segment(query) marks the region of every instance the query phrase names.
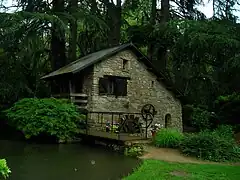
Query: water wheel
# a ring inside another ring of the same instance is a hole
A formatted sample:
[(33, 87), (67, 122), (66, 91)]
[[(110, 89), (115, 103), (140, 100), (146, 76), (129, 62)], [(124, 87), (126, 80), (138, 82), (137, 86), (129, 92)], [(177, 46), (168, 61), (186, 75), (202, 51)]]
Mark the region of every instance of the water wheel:
[(152, 124), (153, 120), (154, 117), (156, 113), (155, 108), (152, 104), (147, 104), (143, 106), (141, 110), (141, 113), (142, 117), (144, 120), (146, 124), (146, 128), (147, 128)]
[(147, 104), (142, 107), (141, 112), (143, 119), (146, 119), (144, 120), (150, 119), (150, 114), (153, 118), (156, 113), (155, 108), (152, 104)]
[(129, 133), (133, 134), (136, 133), (140, 133), (141, 131), (141, 123), (139, 121), (139, 117), (132, 115), (126, 115), (122, 117), (121, 120), (121, 129), (120, 131), (124, 133)]

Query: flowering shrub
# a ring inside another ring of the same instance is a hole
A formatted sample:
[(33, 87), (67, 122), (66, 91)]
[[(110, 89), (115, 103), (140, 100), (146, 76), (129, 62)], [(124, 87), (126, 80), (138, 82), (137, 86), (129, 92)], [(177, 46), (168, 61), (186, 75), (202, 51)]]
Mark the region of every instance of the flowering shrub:
[(127, 156), (135, 157), (139, 157), (139, 156), (143, 155), (144, 150), (142, 146), (138, 145), (133, 145), (133, 146), (125, 148), (125, 150), (124, 154)]
[(150, 130), (152, 131), (150, 132), (156, 132), (160, 130), (162, 127), (163, 129), (163, 125), (162, 125), (158, 123), (157, 123), (153, 125), (152, 125)]

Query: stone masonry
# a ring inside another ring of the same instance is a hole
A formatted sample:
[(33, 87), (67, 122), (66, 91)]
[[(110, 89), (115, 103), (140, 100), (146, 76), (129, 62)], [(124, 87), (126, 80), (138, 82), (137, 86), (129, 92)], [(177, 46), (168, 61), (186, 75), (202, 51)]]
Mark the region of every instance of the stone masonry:
[[(85, 83), (84, 88), (89, 91), (87, 93), (89, 96), (87, 109), (91, 111), (116, 112), (126, 112), (133, 113), (140, 112), (143, 105), (148, 104), (148, 103), (153, 104), (157, 112), (156, 116), (154, 118), (154, 123), (159, 123), (165, 126), (165, 118), (167, 114), (170, 114), (170, 122), (167, 123), (168, 127), (172, 127), (176, 128), (182, 132), (182, 107), (180, 101), (177, 99), (175, 97), (171, 91), (167, 90), (163, 84), (157, 80), (157, 78), (154, 74), (147, 70), (146, 66), (142, 62), (138, 61), (137, 56), (133, 52), (129, 50), (124, 51), (120, 52), (113, 56), (94, 65), (93, 70), (89, 75), (86, 75), (88, 83)], [(99, 95), (99, 78), (105, 75), (112, 75), (116, 76), (129, 77), (127, 88), (127, 96), (124, 97), (106, 96)], [(128, 60), (127, 69), (123, 69), (123, 58)]]

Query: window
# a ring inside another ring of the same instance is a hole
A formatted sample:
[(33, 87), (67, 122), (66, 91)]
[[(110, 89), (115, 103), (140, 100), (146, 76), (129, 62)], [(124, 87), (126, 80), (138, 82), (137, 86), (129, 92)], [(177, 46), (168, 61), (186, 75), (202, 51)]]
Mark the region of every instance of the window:
[(126, 96), (127, 94), (127, 78), (112, 76), (105, 76), (107, 77), (100, 78), (99, 81), (99, 94), (102, 95), (115, 95), (116, 97), (121, 96)]
[(165, 128), (167, 128), (171, 127), (171, 115), (170, 114), (166, 114), (165, 119)]
[(122, 60), (122, 66), (123, 70), (128, 70), (129, 66), (128, 62), (129, 62), (127, 59), (121, 58)]
[(151, 82), (151, 87), (154, 87), (154, 81)]

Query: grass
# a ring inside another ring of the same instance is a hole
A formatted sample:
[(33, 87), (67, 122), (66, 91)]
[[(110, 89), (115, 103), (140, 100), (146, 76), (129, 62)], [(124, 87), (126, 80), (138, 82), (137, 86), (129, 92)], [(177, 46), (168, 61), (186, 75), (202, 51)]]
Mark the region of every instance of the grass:
[[(235, 180), (240, 179), (240, 166), (221, 165), (205, 164), (191, 164), (175, 163), (165, 162), (157, 160), (144, 160), (142, 165), (137, 169), (130, 175), (129, 176), (124, 178), (123, 180), (182, 180), (180, 179), (189, 180)], [(175, 173), (178, 175), (173, 175), (170, 173)]]

